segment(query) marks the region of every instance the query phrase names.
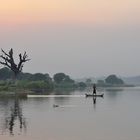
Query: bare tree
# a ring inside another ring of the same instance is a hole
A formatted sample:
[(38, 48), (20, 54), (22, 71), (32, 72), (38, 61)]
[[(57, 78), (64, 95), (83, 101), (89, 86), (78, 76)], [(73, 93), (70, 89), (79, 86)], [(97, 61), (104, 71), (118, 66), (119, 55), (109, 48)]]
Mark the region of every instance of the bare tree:
[(0, 54), (0, 58), (3, 60), (0, 60), (0, 64), (1, 64), (8, 67), (8, 68), (12, 70), (14, 74), (14, 78), (16, 79), (18, 74), (22, 71), (24, 63), (30, 60), (29, 58), (28, 60), (28, 56), (26, 52), (24, 52), (23, 56), (20, 52), (19, 57), (19, 62), (20, 63), (16, 64), (13, 56), (13, 51), (12, 47), (8, 53), (7, 53), (2, 49), (1, 48), (2, 54), (1, 56)]

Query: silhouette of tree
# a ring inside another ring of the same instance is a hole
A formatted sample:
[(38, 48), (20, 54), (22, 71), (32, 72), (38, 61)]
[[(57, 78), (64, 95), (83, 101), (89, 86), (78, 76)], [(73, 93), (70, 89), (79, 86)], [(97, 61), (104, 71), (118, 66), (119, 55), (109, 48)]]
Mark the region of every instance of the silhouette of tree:
[(22, 71), (23, 67), (23, 64), (31, 59), (28, 59), (28, 56), (26, 52), (24, 52), (23, 56), (20, 52), (19, 57), (19, 62), (20, 63), (16, 64), (14, 59), (13, 56), (13, 51), (12, 47), (8, 53), (7, 53), (2, 49), (1, 48), (2, 54), (1, 56), (0, 54), (0, 59), (1, 57), (2, 61), (0, 61), (0, 65), (1, 64), (7, 67), (12, 70), (14, 74), (14, 78), (16, 79), (18, 74)]

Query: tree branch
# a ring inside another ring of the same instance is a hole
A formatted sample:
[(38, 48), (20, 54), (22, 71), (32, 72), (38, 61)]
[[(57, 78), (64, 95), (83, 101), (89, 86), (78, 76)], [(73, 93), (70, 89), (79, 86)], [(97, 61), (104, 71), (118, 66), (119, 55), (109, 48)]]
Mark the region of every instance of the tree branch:
[[(27, 59), (28, 57), (27, 53), (25, 51), (23, 55), (20, 53), (19, 56), (19, 62), (17, 65), (14, 61), (13, 54), (13, 49), (11, 48), (8, 55), (8, 53), (6, 53), (2, 48), (1, 50), (3, 54), (4, 55), (0, 55), (0, 58), (4, 59), (3, 60), (3, 61), (0, 61), (0, 64), (4, 65), (11, 69), (15, 74), (15, 75), (19, 74), (22, 70), (23, 66), (23, 62), (24, 63), (30, 60), (31, 59)], [(3, 62), (4, 60), (5, 62)]]
[(1, 62), (0, 60), (0, 64), (4, 65), (10, 68), (11, 68), (9, 64), (6, 62)]
[(1, 50), (6, 56), (10, 57), (2, 48)]

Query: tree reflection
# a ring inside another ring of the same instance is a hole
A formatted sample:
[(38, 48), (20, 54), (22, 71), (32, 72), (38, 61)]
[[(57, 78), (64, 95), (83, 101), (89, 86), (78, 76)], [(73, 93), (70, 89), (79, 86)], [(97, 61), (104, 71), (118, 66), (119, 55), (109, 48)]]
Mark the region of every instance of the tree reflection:
[(25, 132), (27, 127), (26, 124), (26, 120), (24, 116), (23, 115), (22, 109), (20, 105), (20, 100), (17, 96), (14, 101), (14, 106), (12, 106), (10, 111), (11, 111), (10, 115), (9, 116), (5, 118), (5, 128), (8, 129), (8, 130), (10, 134), (10, 135), (14, 135), (14, 127), (16, 126), (16, 122), (20, 130), (21, 133), (24, 128)]
[(109, 88), (111, 89), (106, 89), (106, 93), (108, 93), (106, 95), (111, 98), (113, 99), (114, 98), (115, 99), (119, 94), (120, 96), (119, 92), (120, 94), (123, 90), (123, 88)]
[[(54, 95), (72, 95), (74, 91), (73, 89), (58, 89), (54, 91)], [(69, 102), (67, 101), (71, 98), (69, 97), (61, 97), (57, 98), (59, 97), (54, 97), (55, 103), (58, 104), (64, 104), (65, 102)]]

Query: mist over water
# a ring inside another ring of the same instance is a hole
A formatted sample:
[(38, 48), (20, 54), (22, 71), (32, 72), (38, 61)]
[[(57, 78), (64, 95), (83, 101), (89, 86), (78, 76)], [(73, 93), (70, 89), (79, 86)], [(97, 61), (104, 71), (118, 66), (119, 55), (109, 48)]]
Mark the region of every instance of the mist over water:
[[(67, 94), (67, 91), (62, 91), (63, 95), (59, 90), (59, 95), (52, 95), (41, 97), (31, 96), (25, 100), (5, 99), (0, 99), (0, 139), (6, 140), (10, 140), (13, 138), (16, 140), (20, 139), (35, 140), (41, 140), (45, 139), (56, 140), (66, 140), (64, 139), (73, 140), (89, 139), (102, 140), (126, 140), (138, 140), (140, 137), (139, 131), (140, 129), (140, 122), (139, 124), (140, 112), (138, 111), (138, 107), (140, 104), (140, 88), (120, 88), (114, 89), (104, 89), (99, 92), (104, 92), (104, 98), (96, 98), (96, 103), (93, 102), (93, 98), (85, 98), (84, 94), (90, 91), (87, 90), (83, 91), (72, 91)], [(54, 104), (59, 106), (57, 107), (53, 107)], [(14, 123), (11, 123), (14, 117)]]

